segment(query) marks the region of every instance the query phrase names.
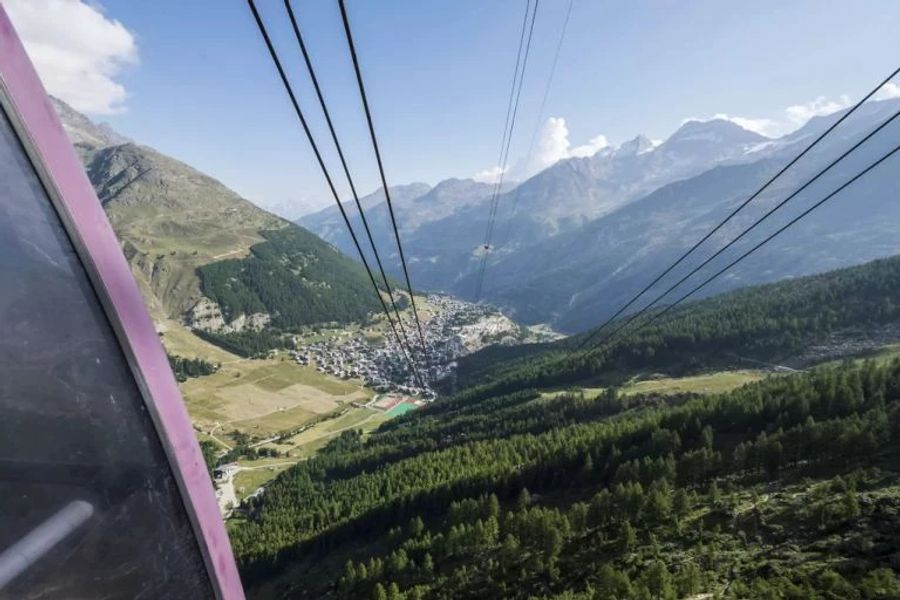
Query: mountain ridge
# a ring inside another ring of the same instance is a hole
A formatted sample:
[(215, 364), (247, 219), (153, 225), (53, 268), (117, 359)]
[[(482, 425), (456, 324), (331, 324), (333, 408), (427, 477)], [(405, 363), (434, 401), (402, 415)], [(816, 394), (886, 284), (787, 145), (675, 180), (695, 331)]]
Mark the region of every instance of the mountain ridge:
[[(361, 318), (367, 309), (375, 311), (379, 306), (362, 267), (345, 257), (334, 260), (338, 250), (306, 230), (251, 203), (215, 179), (163, 153), (135, 143), (104, 125), (97, 125), (58, 99), (52, 101), (82, 160), (154, 318), (161, 327), (176, 324), (213, 330), (266, 329), (278, 315), (232, 314), (204, 293), (198, 270), (225, 264), (241, 269), (253, 267), (259, 255), (271, 247), (274, 232), (288, 232), (279, 237), (279, 250), (298, 259), (293, 270), (283, 269), (278, 272), (279, 281), (268, 284), (293, 286), (299, 301), (315, 302), (317, 317), (329, 321), (347, 317)], [(362, 301), (349, 311), (342, 308), (331, 314), (321, 295), (343, 294)], [(329, 280), (318, 287), (300, 283), (319, 261), (331, 265), (329, 273), (315, 275)], [(249, 280), (251, 288), (259, 282)]]

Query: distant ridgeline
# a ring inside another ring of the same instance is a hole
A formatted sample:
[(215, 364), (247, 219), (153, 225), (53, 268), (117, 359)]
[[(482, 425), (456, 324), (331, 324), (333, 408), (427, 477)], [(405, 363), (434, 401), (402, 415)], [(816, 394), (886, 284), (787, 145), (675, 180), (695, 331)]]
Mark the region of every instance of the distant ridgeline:
[(315, 323), (365, 321), (381, 308), (363, 267), (304, 229), (294, 226), (260, 232), (266, 241), (252, 245), (249, 257), (224, 260), (201, 266), (197, 269), (202, 293), (218, 304), (225, 318), (229, 322), (242, 315), (264, 314), (271, 319), (263, 331), (245, 331), (223, 334), (207, 332), (197, 332), (202, 336), (240, 354), (255, 355), (280, 345), (281, 339), (277, 332), (293, 331)]
[(608, 344), (600, 343), (626, 319), (613, 322), (595, 336), (596, 350), (570, 354), (588, 333), (553, 343), (506, 347), (492, 347), (460, 359), (455, 387), (470, 394), (508, 393), (517, 390), (595, 380), (614, 384), (634, 369), (663, 371), (674, 375), (739, 363), (741, 358), (771, 361), (800, 352), (831, 334), (849, 329), (873, 329), (885, 324), (900, 322), (900, 256), (832, 272), (743, 289), (684, 305), (671, 311), (656, 322), (630, 335), (652, 312), (638, 319)]
[(900, 308), (893, 301), (900, 289), (900, 259), (889, 259), (850, 269), (737, 292), (688, 305), (654, 327), (588, 358), (561, 359), (558, 344), (552, 353), (495, 365), (478, 386), (391, 421), (366, 438), (347, 430), (316, 456), (280, 474), (250, 506), (247, 519), (234, 525), (231, 538), (251, 594), (261, 586), (291, 598), (513, 598), (525, 600), (676, 599), (708, 593), (727, 598), (884, 599), (900, 597), (900, 581), (892, 567), (900, 535), (900, 361), (843, 362), (804, 373), (780, 375), (719, 395), (619, 395), (614, 386), (596, 394), (540, 392), (603, 377), (617, 380), (648, 369), (692, 370), (722, 363), (725, 352), (768, 358), (772, 352), (796, 351), (825, 334), (850, 327), (867, 328), (900, 320)]

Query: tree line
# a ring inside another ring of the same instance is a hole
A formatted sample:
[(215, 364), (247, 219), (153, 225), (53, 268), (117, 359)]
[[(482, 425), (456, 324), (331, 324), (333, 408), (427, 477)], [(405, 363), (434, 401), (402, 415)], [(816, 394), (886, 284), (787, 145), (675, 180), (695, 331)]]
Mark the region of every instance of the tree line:
[(197, 269), (202, 293), (218, 304), (227, 322), (243, 315), (265, 314), (272, 318), (265, 332), (244, 331), (242, 336), (231, 334), (209, 334), (207, 338), (234, 351), (258, 354), (261, 350), (276, 347), (281, 337), (272, 333), (296, 331), (305, 326), (326, 322), (344, 323), (365, 321), (371, 313), (379, 311), (381, 306), (362, 267), (304, 229), (297, 227), (260, 232), (266, 240), (251, 247), (249, 256), (238, 259), (228, 259), (201, 266)]

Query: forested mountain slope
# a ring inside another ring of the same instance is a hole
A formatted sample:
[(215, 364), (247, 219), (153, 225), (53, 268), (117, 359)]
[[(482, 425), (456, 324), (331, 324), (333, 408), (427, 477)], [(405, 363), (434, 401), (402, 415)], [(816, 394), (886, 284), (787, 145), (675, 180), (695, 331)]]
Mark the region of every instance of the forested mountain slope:
[(309, 232), (256, 207), (214, 179), (152, 149), (132, 143), (105, 126), (98, 126), (60, 101), (54, 103), (80, 155), (156, 321), (170, 320), (215, 333), (231, 333), (248, 329), (286, 329), (316, 322), (361, 320), (380, 307), (363, 268)]
[[(348, 430), (318, 456), (283, 473), (249, 506), (247, 520), (233, 526), (232, 537), (252, 597), (413, 599), (420, 598), (672, 599), (717, 596), (728, 598), (883, 599), (899, 597), (900, 581), (892, 569), (900, 541), (900, 361), (843, 362), (797, 374), (779, 374), (724, 394), (623, 395), (610, 383), (642, 370), (707, 368), (728, 351), (763, 357), (803, 347), (827, 332), (854, 327), (865, 329), (900, 321), (896, 299), (900, 278), (900, 259), (890, 259), (833, 273), (750, 289), (694, 303), (608, 352), (588, 354), (570, 364), (556, 356), (538, 356), (525, 364), (515, 361), (479, 378), (482, 384), (388, 423), (366, 439)], [(604, 389), (597, 389), (599, 375), (609, 379)]]
[(742, 360), (784, 361), (836, 333), (856, 330), (866, 333), (900, 321), (900, 256), (821, 274), (742, 289), (702, 300), (687, 302), (645, 326), (662, 307), (649, 312), (616, 335), (611, 336), (629, 317), (623, 317), (602, 329), (584, 351), (575, 351), (590, 331), (555, 343), (503, 348), (490, 348), (461, 359), (453, 386), (470, 394), (508, 392), (524, 389), (598, 380), (615, 383), (624, 374), (638, 369), (676, 374), (690, 373), (700, 369), (721, 368), (741, 364)]
[(249, 257), (223, 260), (198, 267), (202, 293), (219, 305), (226, 320), (230, 322), (242, 315), (262, 314), (271, 315), (270, 325), (279, 329), (290, 331), (310, 324), (332, 321), (345, 322), (366, 320), (367, 316), (381, 309), (363, 267), (325, 244), (313, 234), (299, 227), (285, 227), (281, 229), (259, 232), (267, 240), (252, 246)]

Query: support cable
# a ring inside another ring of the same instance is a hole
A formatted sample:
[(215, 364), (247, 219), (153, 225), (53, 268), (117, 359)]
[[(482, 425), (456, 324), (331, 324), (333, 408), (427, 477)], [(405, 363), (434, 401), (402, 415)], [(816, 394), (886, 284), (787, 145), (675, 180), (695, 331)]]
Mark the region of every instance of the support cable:
[(405, 341), (407, 348), (411, 347), (395, 298), (394, 293), (384, 269), (381, 259), (374, 241), (372, 233), (346, 160), (322, 92), (295, 14), (292, 8), (290, 0), (283, 0), (296, 39), (300, 48), (305, 64), (327, 124), (332, 139), (336, 148), (339, 159), (350, 188), (353, 199), (357, 208), (380, 274), (391, 303), (401, 335)]
[(417, 367), (411, 357), (411, 351), (405, 345), (397, 331), (373, 274), (337, 192), (332, 179), (301, 109), (295, 94), (264, 24), (253, 0), (247, 0), (257, 26), (290, 100), (296, 115), (312, 148), (318, 164), (325, 178), (329, 188), (337, 204), (343, 219), (375, 291), (380, 303), (402, 352), (420, 386), (424, 389), (425, 385)]
[(345, 32), (364, 109), (371, 139), (383, 188), (402, 267), (413, 313), (417, 328), (424, 358), (426, 365), (429, 361), (428, 353), (409, 275), (407, 264), (400, 237), (390, 192), (386, 179), (385, 172), (364, 84), (344, 0), (338, 0)]

